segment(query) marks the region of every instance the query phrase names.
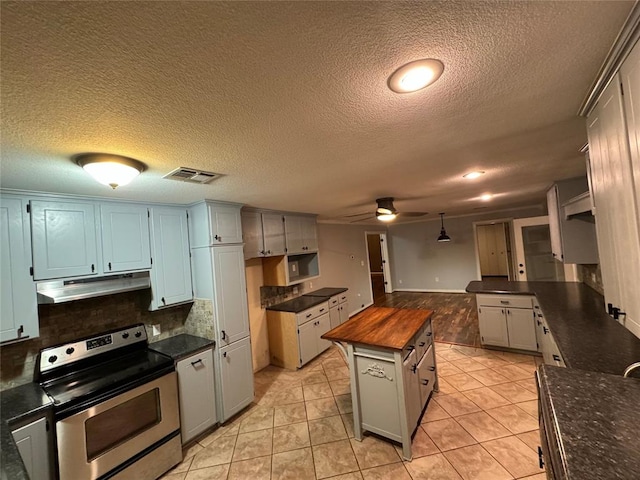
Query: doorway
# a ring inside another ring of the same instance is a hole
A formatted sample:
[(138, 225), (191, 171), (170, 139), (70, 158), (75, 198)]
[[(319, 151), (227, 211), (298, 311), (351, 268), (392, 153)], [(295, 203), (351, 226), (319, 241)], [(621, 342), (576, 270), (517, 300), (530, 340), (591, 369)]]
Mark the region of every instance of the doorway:
[(510, 221), (491, 221), (491, 222), (475, 224), (477, 250), (478, 254), (480, 278), (483, 280), (492, 279), (500, 279), (509, 280), (514, 278), (514, 271), (512, 255), (512, 244), (510, 232)]
[(371, 293), (373, 301), (379, 300), (384, 297), (386, 293), (392, 293), (392, 288), (390, 274), (390, 267), (388, 257), (387, 239), (385, 233), (373, 232), (365, 232), (366, 240), (368, 261), (370, 280)]
[(515, 246), (517, 263), (517, 280), (524, 281), (566, 281), (565, 266), (553, 258), (552, 251), (548, 216), (540, 216), (513, 220)]

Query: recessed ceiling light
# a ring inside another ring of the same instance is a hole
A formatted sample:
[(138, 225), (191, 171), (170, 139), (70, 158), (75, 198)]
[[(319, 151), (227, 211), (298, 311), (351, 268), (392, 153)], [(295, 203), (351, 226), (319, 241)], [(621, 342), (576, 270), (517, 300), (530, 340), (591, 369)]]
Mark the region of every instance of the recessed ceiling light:
[(463, 175), (463, 178), (470, 179), (475, 179), (481, 176), (486, 172), (483, 171), (473, 171)]
[(389, 78), (388, 85), (390, 89), (397, 93), (407, 93), (419, 90), (435, 82), (440, 77), (445, 67), (441, 61), (434, 59), (421, 59), (406, 64), (396, 70)]
[(484, 194), (479, 198), (483, 201), (488, 201), (492, 199), (493, 195), (489, 194)]

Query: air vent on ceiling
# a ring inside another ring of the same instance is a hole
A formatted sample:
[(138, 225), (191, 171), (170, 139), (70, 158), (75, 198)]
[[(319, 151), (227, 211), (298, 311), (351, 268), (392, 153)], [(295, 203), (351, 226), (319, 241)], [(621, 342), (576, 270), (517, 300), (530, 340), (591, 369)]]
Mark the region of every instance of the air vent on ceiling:
[(196, 169), (180, 167), (166, 174), (163, 178), (193, 183), (206, 184), (222, 175), (211, 172), (201, 171)]

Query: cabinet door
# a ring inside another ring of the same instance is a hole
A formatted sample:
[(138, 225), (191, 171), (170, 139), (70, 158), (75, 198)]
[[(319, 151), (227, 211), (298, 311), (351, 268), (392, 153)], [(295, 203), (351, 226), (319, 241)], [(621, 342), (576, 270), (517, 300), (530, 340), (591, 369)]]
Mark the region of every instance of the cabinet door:
[(215, 398), (213, 350), (209, 350), (196, 354), (177, 362), (176, 368), (178, 375), (180, 410), (180, 416), (182, 443), (186, 443), (197, 435), (216, 423), (217, 420)]
[(28, 225), (23, 215), (27, 204), (20, 199), (10, 198), (1, 198), (0, 203), (0, 313), (0, 342), (26, 337), (34, 338), (39, 336), (39, 329), (35, 285), (29, 274), (30, 261), (28, 248), (29, 244)]
[(534, 315), (532, 310), (524, 309), (519, 309), (507, 308), (507, 323), (509, 347), (525, 350), (537, 351), (536, 333)]
[(263, 256), (263, 252), (265, 249), (263, 240), (262, 217), (260, 213), (256, 212), (242, 212), (241, 218), (242, 222), (242, 227), (244, 246), (244, 256), (246, 259), (253, 258), (257, 258)]
[(105, 204), (100, 206), (101, 216), (103, 259), (103, 268), (105, 273), (147, 269), (151, 268), (150, 240), (149, 229), (149, 216), (147, 206), (114, 204)]
[(287, 215), (285, 215), (285, 228), (286, 246), (287, 254), (290, 255), (304, 253), (304, 242), (302, 221), (302, 217)]
[(220, 421), (223, 422), (248, 405), (254, 400), (254, 389), (250, 337), (247, 337), (231, 345), (220, 348), (221, 395), (222, 403)]
[(315, 320), (312, 320), (298, 327), (299, 350), (300, 356), (300, 366), (306, 364), (318, 354), (318, 346), (316, 329)]
[(235, 206), (216, 204), (208, 204), (211, 233), (210, 245), (216, 245), (242, 243), (242, 224), (239, 206)]
[(262, 213), (262, 229), (263, 233), (265, 256), (275, 256), (284, 255), (286, 252), (285, 229), (285, 224), (283, 215), (279, 214), (270, 214)]
[(304, 251), (317, 251), (318, 249), (317, 235), (316, 224), (316, 219), (313, 217), (303, 217), (301, 221), (302, 230), (303, 244)]
[(323, 352), (331, 347), (332, 342), (321, 338), (321, 336), (327, 332), (331, 329), (330, 313), (329, 312), (317, 317), (314, 321), (316, 326), (317, 350), (318, 354)]
[(403, 377), (405, 400), (406, 412), (409, 433), (413, 433), (416, 428), (421, 411), (421, 396), (419, 383), (417, 359), (415, 349), (403, 363)]
[(552, 254), (555, 259), (561, 261), (563, 260), (562, 241), (560, 227), (559, 207), (557, 187), (555, 184), (547, 193), (547, 202), (550, 234)]
[(153, 265), (151, 272), (152, 300), (150, 309), (155, 310), (159, 308), (192, 300), (193, 297), (188, 236), (187, 214), (186, 209), (154, 207), (151, 211), (151, 229), (152, 237), (151, 242)]
[(212, 247), (212, 253), (213, 271), (215, 320), (218, 330), (218, 341), (223, 345), (227, 345), (250, 335), (248, 314), (247, 291), (245, 275), (245, 267), (243, 253), (243, 249), (241, 245), (230, 246)]
[(350, 319), (349, 318), (348, 303), (344, 302), (340, 304), (339, 308), (340, 320), (340, 324), (341, 324), (345, 322)]
[(433, 346), (430, 346), (426, 353), (423, 356), (418, 366), (418, 374), (420, 390), (421, 410), (425, 405), (434, 386), (435, 380), (435, 366), (433, 350)]
[(34, 280), (39, 280), (79, 276), (93, 275), (98, 274), (96, 232), (95, 207), (89, 203), (36, 201), (30, 201), (31, 216)]
[(49, 438), (47, 431), (47, 420), (43, 417), (25, 426), (12, 431), (12, 435), (29, 476), (30, 480), (49, 480), (51, 477), (51, 471), (50, 462), (51, 448)]
[(506, 320), (506, 312), (504, 308), (498, 307), (486, 307), (479, 308), (479, 324), (482, 344), (509, 347)]
[(340, 307), (341, 306), (337, 305), (329, 309), (330, 320), (330, 324), (332, 329), (335, 328), (341, 324), (341, 312)]

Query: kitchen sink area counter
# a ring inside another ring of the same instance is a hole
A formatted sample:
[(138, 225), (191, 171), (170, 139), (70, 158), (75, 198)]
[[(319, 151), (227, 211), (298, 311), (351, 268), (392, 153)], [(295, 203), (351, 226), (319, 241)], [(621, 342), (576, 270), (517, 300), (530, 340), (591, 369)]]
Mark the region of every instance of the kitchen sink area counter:
[(150, 349), (171, 357), (175, 362), (205, 350), (210, 349), (215, 347), (215, 341), (208, 339), (188, 334), (180, 334), (149, 344)]
[(627, 366), (640, 360), (640, 340), (631, 332), (611, 318), (605, 311), (605, 304), (603, 296), (584, 284), (575, 282), (516, 282), (491, 280), (493, 281), (471, 281), (465, 291), (476, 294), (524, 295), (534, 295), (539, 303), (545, 319), (567, 367), (572, 368), (621, 376)]
[(266, 307), (266, 310), (273, 311), (282, 312), (299, 313), (327, 301), (329, 297), (304, 296), (304, 295), (285, 302)]
[[(539, 368), (537, 375), (542, 413), (548, 443), (554, 451), (564, 452), (557, 466), (553, 461), (554, 478), (563, 480), (640, 479), (640, 438), (637, 433), (640, 426), (640, 410), (637, 403), (640, 398), (640, 380), (595, 372), (587, 372), (544, 365)], [(546, 464), (549, 471), (549, 459), (545, 451)]]
[(28, 383), (0, 393), (0, 439), (2, 480), (29, 480), (29, 477), (15, 441), (12, 435), (12, 429), (16, 423), (35, 417), (49, 414), (53, 405), (52, 401), (37, 383)]

